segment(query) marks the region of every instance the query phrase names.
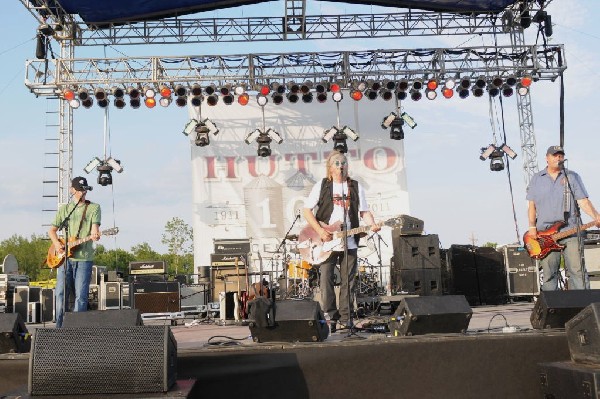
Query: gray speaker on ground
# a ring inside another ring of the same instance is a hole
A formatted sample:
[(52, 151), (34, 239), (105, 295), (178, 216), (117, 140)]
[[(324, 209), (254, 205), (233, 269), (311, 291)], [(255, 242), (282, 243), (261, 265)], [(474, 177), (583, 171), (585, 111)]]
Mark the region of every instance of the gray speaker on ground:
[(600, 302), (600, 289), (593, 289), (589, 290), (576, 290), (542, 291), (536, 302), (529, 319), (534, 329), (560, 328), (564, 328), (566, 322), (575, 316), (584, 308), (594, 302)]
[(93, 327), (46, 329), (37, 329), (32, 344), (29, 366), (28, 393), (32, 395), (132, 394), (156, 392), (167, 392), (177, 380), (177, 345), (169, 326), (133, 326), (131, 327)]
[(447, 296), (411, 297), (403, 298), (388, 325), (391, 333), (396, 336), (418, 335), (434, 333), (463, 333), (467, 331), (472, 314), (472, 310), (464, 295), (449, 295)]
[(99, 310), (83, 312), (67, 312), (64, 316), (63, 327), (68, 328), (91, 327), (117, 327), (142, 326), (143, 322), (140, 311), (137, 309), (123, 309), (121, 310)]
[(0, 353), (24, 353), (30, 351), (30, 336), (21, 316), (19, 313), (0, 313)]

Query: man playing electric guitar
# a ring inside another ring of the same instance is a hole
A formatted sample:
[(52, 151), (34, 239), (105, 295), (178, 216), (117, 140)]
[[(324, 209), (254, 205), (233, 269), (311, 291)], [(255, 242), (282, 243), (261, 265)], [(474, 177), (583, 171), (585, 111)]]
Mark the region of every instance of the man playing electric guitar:
[[(380, 231), (380, 226), (375, 224), (373, 216), (369, 210), (364, 191), (361, 185), (348, 177), (348, 161), (344, 154), (334, 150), (326, 160), (326, 178), (316, 183), (304, 205), (304, 216), (307, 222), (318, 235), (322, 242), (332, 241), (333, 233), (321, 224), (330, 225), (346, 220), (346, 229), (358, 228), (359, 222), (359, 215), (367, 224), (372, 225), (372, 231)], [(338, 321), (342, 328), (350, 327), (351, 302), (348, 294), (354, 290), (354, 282), (357, 269), (357, 251), (358, 237), (348, 236), (347, 243), (341, 242), (331, 249), (331, 253), (327, 259), (319, 265), (320, 273), (321, 307), (331, 318), (331, 331), (335, 332)], [(336, 305), (336, 297), (334, 289), (335, 267), (338, 262), (340, 266), (341, 281), (339, 304)], [(348, 260), (344, 258), (344, 243), (347, 247)], [(314, 208), (318, 208), (315, 215), (313, 212)]]
[[(86, 193), (92, 189), (84, 177), (77, 177), (72, 180), (70, 191), (73, 201), (60, 207), (53, 221), (48, 233), (57, 254), (65, 252), (65, 246), (58, 236), (58, 230), (68, 216), (68, 236), (73, 237), (85, 237), (90, 236), (93, 241), (99, 240), (101, 234), (99, 228), (101, 221), (101, 211), (99, 205), (86, 200)], [(86, 241), (75, 248), (71, 255), (57, 270), (57, 279), (55, 291), (56, 307), (56, 327), (61, 328), (65, 309), (64, 304), (69, 302), (69, 293), (74, 289), (75, 295), (74, 312), (87, 311), (89, 288), (93, 263), (94, 251), (92, 241)]]
[[(576, 173), (564, 167), (564, 149), (560, 146), (552, 146), (547, 149), (546, 157), (547, 167), (533, 176), (527, 190), (529, 229), (524, 238), (527, 246), (544, 246), (547, 239), (546, 231), (553, 232), (552, 228), (558, 229), (557, 221), (565, 221), (562, 231), (571, 230), (577, 226), (577, 214), (575, 210), (577, 205), (600, 226), (600, 216), (589, 199), (588, 195), (580, 176)], [(541, 263), (544, 279), (542, 291), (557, 290), (560, 264), (562, 253), (569, 279), (569, 289), (589, 289), (589, 280), (582, 267), (578, 243), (578, 238), (575, 234), (562, 239), (545, 257), (541, 254)], [(573, 198), (578, 203), (573, 205)], [(545, 247), (536, 249), (544, 251)], [(555, 251), (562, 248), (562, 252)]]

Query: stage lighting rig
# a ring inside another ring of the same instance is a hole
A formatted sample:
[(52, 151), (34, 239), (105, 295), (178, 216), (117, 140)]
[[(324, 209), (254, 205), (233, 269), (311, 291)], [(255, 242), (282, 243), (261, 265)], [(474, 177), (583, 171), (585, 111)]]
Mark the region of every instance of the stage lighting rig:
[(332, 128), (325, 130), (322, 139), (323, 142), (326, 143), (333, 139), (334, 143), (334, 149), (345, 154), (348, 150), (346, 140), (349, 138), (356, 142), (359, 138), (359, 134), (347, 126), (340, 128), (333, 126)]
[(390, 128), (390, 139), (395, 140), (400, 140), (404, 139), (404, 135), (403, 126), (406, 123), (404, 115), (407, 116), (413, 126), (416, 126), (416, 124), (412, 118), (408, 114), (404, 113), (399, 117), (395, 112), (391, 112), (389, 115), (384, 118), (381, 125), (382, 129)]
[(481, 148), (481, 152), (480, 159), (484, 161), (489, 158), (490, 160), (490, 171), (502, 171), (504, 168), (504, 155), (507, 155), (510, 159), (515, 159), (517, 155), (508, 145), (504, 144), (498, 146), (491, 144), (487, 147)]
[(259, 129), (255, 129), (255, 130), (247, 134), (244, 141), (249, 145), (255, 141), (258, 143), (257, 155), (261, 157), (266, 157), (270, 156), (272, 152), (270, 146), (273, 141), (278, 144), (282, 144), (283, 140), (280, 134), (273, 129), (270, 128), (263, 132)]
[(121, 161), (117, 159), (110, 157), (103, 160), (95, 156), (84, 168), (84, 170), (87, 174), (91, 173), (95, 168), (99, 173), (97, 183), (102, 186), (112, 185), (112, 172), (113, 170), (118, 173), (122, 173), (124, 169), (121, 165)]

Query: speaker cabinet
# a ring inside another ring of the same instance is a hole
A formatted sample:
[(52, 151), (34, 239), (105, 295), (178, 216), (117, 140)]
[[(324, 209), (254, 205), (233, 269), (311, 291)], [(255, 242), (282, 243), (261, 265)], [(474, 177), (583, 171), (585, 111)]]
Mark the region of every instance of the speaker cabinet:
[(408, 236), (395, 234), (393, 229), (392, 241), (395, 261), (394, 260), (395, 268), (399, 270), (414, 269), (439, 269), (441, 264), (439, 244), (439, 238), (436, 234), (417, 236)]
[(569, 398), (598, 398), (600, 395), (600, 368), (596, 365), (587, 365), (570, 362), (554, 362), (550, 363), (538, 363), (539, 379), (541, 386), (541, 397), (550, 399)]
[(28, 317), (29, 289), (29, 286), (17, 286), (14, 288), (13, 305), (13, 312), (18, 313), (23, 321), (27, 321)]
[(577, 362), (600, 365), (600, 303), (593, 303), (585, 307), (585, 308), (571, 319), (565, 323), (566, 333), (572, 360)]
[(107, 326), (116, 327), (120, 326), (124, 327), (133, 326), (139, 326), (143, 325), (143, 322), (139, 309), (123, 309), (121, 310), (99, 310), (83, 312), (68, 312), (64, 314), (63, 328), (69, 328), (92, 327), (102, 327)]
[(465, 297), (461, 295), (451, 295), (440, 297), (404, 297), (401, 302), (388, 325), (391, 333), (396, 336), (419, 335), (433, 333), (464, 333), (468, 328), (469, 323), (472, 316), (472, 311)]
[(31, 343), (30, 336), (21, 316), (17, 313), (0, 313), (0, 353), (22, 353), (29, 352)]
[(166, 392), (176, 382), (177, 364), (177, 345), (169, 326), (133, 326), (131, 327), (93, 327), (46, 329), (37, 329), (33, 340), (30, 358), (28, 392), (32, 395), (132, 394), (155, 392)]
[(144, 282), (140, 283), (136, 282), (131, 284), (133, 295), (133, 300), (132, 305), (134, 309), (139, 309), (141, 313), (165, 313), (178, 312), (181, 310), (180, 305), (180, 291), (178, 282)]
[(441, 269), (411, 269), (407, 270), (398, 270), (393, 279), (393, 292), (401, 292), (425, 296), (442, 294), (441, 273)]
[(535, 260), (531, 258), (523, 246), (504, 246), (504, 255), (508, 292), (509, 296), (534, 296), (539, 295), (540, 290), (538, 268)]
[(600, 243), (593, 244), (585, 244), (584, 247), (585, 266), (588, 273), (599, 274), (600, 272)]
[(556, 291), (542, 291), (537, 300), (530, 316), (530, 321), (534, 329), (557, 328), (564, 328), (566, 322), (575, 316), (584, 308), (594, 302), (600, 302), (600, 290), (596, 289), (594, 290), (578, 290)]
[(101, 305), (100, 310), (115, 309), (121, 309), (121, 283), (114, 281), (108, 281), (101, 284)]
[(293, 342), (319, 342), (325, 340), (329, 333), (329, 328), (324, 319), (324, 315), (318, 302), (310, 300), (303, 300), (299, 301), (291, 300), (275, 301), (274, 306), (270, 299), (260, 297), (249, 301), (249, 326), (254, 342), (270, 342), (274, 341)]
[(216, 302), (219, 301), (219, 293), (224, 292), (235, 292), (242, 291), (247, 291), (247, 280), (245, 274), (245, 269), (239, 267), (239, 275), (235, 268), (227, 267), (212, 267), (211, 280), (213, 289), (212, 300)]
[(55, 300), (54, 289), (50, 288), (44, 288), (41, 292), (42, 314), (42, 322), (53, 322), (55, 318)]

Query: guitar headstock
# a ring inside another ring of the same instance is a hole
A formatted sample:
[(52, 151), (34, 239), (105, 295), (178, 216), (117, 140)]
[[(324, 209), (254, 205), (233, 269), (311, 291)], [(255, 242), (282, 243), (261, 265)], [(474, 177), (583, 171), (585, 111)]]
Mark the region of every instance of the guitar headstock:
[(391, 227), (403, 226), (403, 221), (401, 217), (395, 217), (389, 219), (382, 223), (386, 226)]
[(108, 236), (112, 235), (116, 235), (119, 231), (119, 229), (118, 227), (114, 227), (106, 230), (103, 230), (102, 233), (104, 235), (108, 235)]

